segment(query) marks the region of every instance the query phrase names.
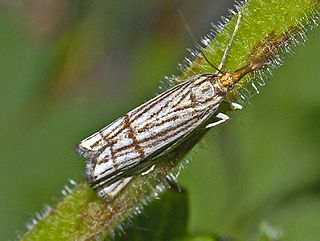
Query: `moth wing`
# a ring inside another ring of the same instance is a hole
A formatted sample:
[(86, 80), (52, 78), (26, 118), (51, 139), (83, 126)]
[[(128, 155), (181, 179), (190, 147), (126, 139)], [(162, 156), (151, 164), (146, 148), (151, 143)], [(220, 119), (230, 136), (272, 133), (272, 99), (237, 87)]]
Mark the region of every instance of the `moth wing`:
[(76, 151), (87, 160), (86, 169), (86, 175), (88, 179), (94, 186), (96, 188), (113, 183), (121, 178), (125, 172), (127, 168), (140, 162), (141, 160), (140, 154), (134, 147), (133, 141), (130, 135), (130, 131), (127, 127), (126, 122), (126, 116), (120, 118), (98, 132), (97, 132), (85, 139), (76, 147)]
[[(150, 121), (150, 116), (160, 115), (165, 113), (158, 113), (158, 108), (171, 101), (175, 95), (179, 95), (183, 92), (189, 92), (188, 87), (192, 81), (187, 81), (155, 97), (134, 109), (124, 116), (118, 119), (98, 132), (97, 132), (85, 139), (76, 147), (76, 151), (81, 155), (86, 158), (87, 162), (86, 169), (86, 175), (88, 179), (94, 186), (97, 185), (101, 186), (110, 184), (122, 178), (126, 174), (128, 176), (136, 172), (137, 169), (146, 169), (149, 165), (147, 160), (149, 156), (159, 152), (161, 148), (154, 150), (151, 148), (145, 156), (142, 149), (139, 150), (134, 142), (135, 130), (139, 129), (145, 121)], [(145, 165), (135, 168), (143, 159)]]
[(106, 185), (101, 188), (98, 192), (98, 195), (108, 201), (113, 199), (117, 196), (119, 192), (121, 192), (130, 181), (133, 178), (131, 177), (126, 177), (128, 178), (123, 178), (109, 185)]
[(153, 165), (155, 160), (169, 152), (179, 144), (187, 136), (215, 112), (221, 102), (221, 98), (216, 96), (210, 80), (213, 76), (212, 74), (203, 74), (205, 75), (194, 76), (187, 81), (157, 96), (145, 103), (139, 106), (98, 132), (82, 141), (78, 147), (77, 151), (87, 159), (87, 176), (94, 188), (101, 189), (116, 182), (124, 177), (128, 177), (147, 170)]

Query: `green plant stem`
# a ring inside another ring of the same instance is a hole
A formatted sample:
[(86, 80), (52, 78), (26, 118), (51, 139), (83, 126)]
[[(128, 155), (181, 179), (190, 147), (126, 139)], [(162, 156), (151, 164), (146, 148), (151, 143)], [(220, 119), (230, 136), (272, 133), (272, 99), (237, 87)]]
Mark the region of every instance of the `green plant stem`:
[[(145, 176), (134, 177), (127, 187), (114, 200), (107, 202), (99, 198), (85, 181), (75, 186), (72, 192), (68, 194), (44, 217), (20, 238), (25, 241), (50, 240), (90, 240), (98, 236), (104, 237), (112, 234), (117, 228), (122, 226), (133, 214), (141, 212), (141, 207), (160, 192), (166, 187), (163, 183), (164, 178), (177, 167), (185, 154), (199, 141), (206, 131), (200, 129), (180, 146), (160, 159), (155, 170)], [(243, 16), (240, 28), (228, 56), (224, 69), (232, 72), (250, 62), (266, 59), (271, 61), (288, 49), (288, 45), (294, 44), (295, 36), (303, 34), (318, 14), (320, 2), (315, 0), (251, 0), (244, 4), (241, 11)], [(223, 30), (212, 40), (204, 51), (212, 63), (218, 64), (234, 28), (237, 17), (233, 17)], [(186, 67), (180, 78), (181, 81), (193, 75), (207, 72), (212, 72), (212, 68), (204, 61), (203, 57), (199, 56), (190, 65)], [(229, 93), (229, 99), (238, 99), (240, 95), (246, 95), (247, 88), (256, 80), (245, 77), (234, 91)], [(258, 73), (262, 74), (272, 69), (270, 65)]]

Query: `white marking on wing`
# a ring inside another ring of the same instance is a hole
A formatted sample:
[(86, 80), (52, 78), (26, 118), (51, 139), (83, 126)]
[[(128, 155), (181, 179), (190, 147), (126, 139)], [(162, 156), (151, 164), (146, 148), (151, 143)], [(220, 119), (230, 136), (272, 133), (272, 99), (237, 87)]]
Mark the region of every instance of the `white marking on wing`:
[(105, 200), (109, 201), (113, 199), (120, 191), (124, 189), (125, 186), (129, 183), (132, 178), (133, 177), (129, 177), (122, 179), (110, 185), (105, 187), (98, 192), (98, 195), (105, 199)]
[(91, 148), (92, 145), (100, 141), (101, 141), (101, 135), (97, 132), (95, 133), (82, 141), (80, 144), (80, 146), (85, 148), (86, 149), (91, 150), (95, 150), (98, 148)]
[(134, 141), (130, 138), (127, 138), (126, 135), (120, 134), (117, 138), (118, 141), (114, 144), (112, 148), (113, 148), (113, 151), (117, 151), (118, 149), (123, 148), (132, 144), (133, 142)]
[(111, 124), (107, 126), (102, 129), (101, 130), (102, 135), (107, 137), (112, 135), (112, 134), (117, 132), (121, 128), (122, 128), (123, 125), (122, 125), (124, 117), (120, 117), (122, 118), (119, 118), (111, 123)]
[[(100, 179), (101, 177), (113, 172), (116, 170), (114, 164), (110, 161), (108, 161), (108, 162), (96, 164), (93, 171), (93, 175), (95, 179)], [(104, 173), (103, 174), (103, 175), (100, 174)], [(106, 171), (107, 170), (109, 171)]]
[(126, 154), (119, 157), (118, 157), (114, 160), (117, 165), (127, 164), (126, 163), (129, 165), (131, 160), (136, 160), (133, 162), (136, 162), (138, 158), (138, 160), (142, 159), (140, 158), (140, 154), (137, 152), (130, 152)]

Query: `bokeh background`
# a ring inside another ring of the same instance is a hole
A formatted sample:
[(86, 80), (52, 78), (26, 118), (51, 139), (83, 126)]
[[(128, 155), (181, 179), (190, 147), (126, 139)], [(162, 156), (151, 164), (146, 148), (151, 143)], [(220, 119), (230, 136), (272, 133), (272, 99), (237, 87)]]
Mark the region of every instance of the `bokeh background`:
[[(47, 204), (53, 204), (62, 197), (60, 193), (69, 178), (79, 181), (83, 180), (84, 159), (75, 154), (74, 146), (82, 139), (155, 94), (164, 75), (178, 74), (177, 65), (187, 53), (185, 48), (193, 48), (193, 44), (178, 13), (178, 8), (182, 11), (197, 38), (207, 33), (211, 24), (216, 22), (233, 6), (231, 1), (215, 0), (185, 1), (179, 0), (169, 1), (129, 0), (125, 1), (51, 0), (0, 0), (0, 7), (0, 220), (0, 240), (13, 240), (24, 228), (26, 223)], [(296, 54), (287, 59), (283, 67), (277, 70), (258, 96), (254, 97), (243, 111), (232, 114), (232, 121), (211, 132), (202, 143), (190, 156), (191, 162), (181, 176), (181, 184), (189, 193), (189, 212), (188, 229), (190, 233), (201, 233), (218, 234), (252, 240), (256, 237), (260, 223), (265, 221), (283, 233), (283, 240), (320, 240), (320, 78), (319, 74), (320, 38), (320, 28), (309, 33), (306, 44), (296, 49)]]

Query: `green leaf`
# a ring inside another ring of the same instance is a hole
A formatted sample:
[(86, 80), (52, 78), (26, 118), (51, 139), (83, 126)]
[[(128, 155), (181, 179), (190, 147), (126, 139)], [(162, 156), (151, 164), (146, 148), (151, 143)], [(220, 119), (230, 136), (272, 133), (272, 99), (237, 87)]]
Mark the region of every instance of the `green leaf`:
[(134, 217), (132, 221), (128, 223), (128, 227), (124, 230), (125, 234), (118, 234), (114, 240), (129, 241), (166, 241), (186, 235), (188, 215), (188, 206), (187, 193), (183, 191), (181, 192), (177, 192), (170, 190), (164, 193), (161, 197), (153, 202), (144, 209), (142, 214), (136, 217)]
[(213, 237), (209, 235), (194, 235), (194, 236), (178, 238), (179, 239), (171, 240), (174, 241), (235, 241), (234, 239), (223, 237)]
[(262, 222), (260, 226), (260, 236), (259, 241), (279, 241), (281, 240), (282, 232), (278, 229), (275, 228), (269, 224), (265, 222)]
[(208, 236), (197, 236), (195, 237), (190, 237), (180, 238), (173, 241), (219, 241), (219, 240), (212, 238)]

